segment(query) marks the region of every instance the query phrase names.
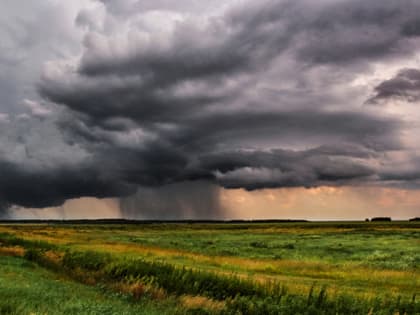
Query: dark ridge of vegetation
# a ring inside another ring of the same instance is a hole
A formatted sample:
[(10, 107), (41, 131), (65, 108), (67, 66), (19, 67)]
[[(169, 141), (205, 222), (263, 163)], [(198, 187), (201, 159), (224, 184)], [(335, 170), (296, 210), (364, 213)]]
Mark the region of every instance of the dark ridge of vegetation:
[(226, 308), (220, 313), (223, 315), (277, 315), (281, 314), (288, 315), (300, 314), (305, 315), (321, 315), (374, 314), (382, 315), (389, 314), (402, 314), (411, 315), (418, 314), (419, 310), (418, 303), (416, 307), (415, 294), (411, 300), (403, 303), (399, 298), (393, 301), (385, 300), (378, 298), (372, 300), (367, 303), (361, 303), (348, 296), (341, 295), (332, 299), (328, 298), (326, 288), (321, 288), (317, 293), (313, 289), (305, 300), (305, 298), (288, 295), (280, 297), (276, 296), (269, 296), (264, 298), (248, 297), (239, 296), (232, 300), (228, 300)]
[(0, 233), (0, 245), (19, 246), (26, 248), (24, 249), (49, 250), (53, 250), (57, 248), (58, 247), (54, 245), (45, 241), (39, 240), (28, 240), (21, 238), (19, 238), (13, 235), (6, 233)]
[(75, 252), (77, 251), (66, 251), (63, 257), (62, 262), (63, 266), (70, 269), (74, 269), (78, 268), (83, 269), (90, 271), (97, 271), (102, 269), (106, 266), (111, 262), (111, 255), (106, 253), (100, 253), (93, 251)]
[(419, 222), (420, 221), (420, 217), (417, 217), (409, 219), (409, 222)]
[(373, 217), (371, 220), (371, 222), (390, 222), (393, 220), (389, 217)]
[(247, 280), (243, 280), (236, 276), (220, 276), (213, 273), (198, 271), (182, 268), (177, 268), (169, 264), (153, 262), (149, 262), (142, 259), (126, 259), (122, 260), (115, 258), (113, 260), (109, 254), (89, 251), (84, 252), (66, 251), (62, 260), (63, 267), (73, 270), (77, 268), (89, 271), (101, 271), (101, 275), (113, 280), (131, 280), (135, 279), (154, 284), (164, 289), (169, 293), (173, 293), (179, 295), (185, 294), (196, 295), (202, 295), (220, 300), (228, 298), (232, 298), (238, 295), (263, 297), (276, 290), (281, 290), (273, 285), (266, 286)]

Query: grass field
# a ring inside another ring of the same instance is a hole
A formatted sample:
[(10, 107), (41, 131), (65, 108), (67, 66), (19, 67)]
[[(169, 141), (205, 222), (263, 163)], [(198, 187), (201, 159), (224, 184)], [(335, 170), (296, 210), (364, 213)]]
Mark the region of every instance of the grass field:
[(91, 224), (0, 224), (0, 314), (245, 314), (420, 314), (420, 305), (416, 297), (420, 292), (420, 224), (415, 222), (329, 222), (323, 223), (246, 223), (224, 224)]
[(77, 283), (67, 278), (42, 268), (21, 258), (0, 256), (0, 314), (7, 314), (119, 314), (172, 314), (171, 310), (175, 309), (175, 300), (167, 300), (164, 305), (154, 304), (153, 301), (144, 299), (133, 304), (129, 298), (107, 292), (98, 288)]

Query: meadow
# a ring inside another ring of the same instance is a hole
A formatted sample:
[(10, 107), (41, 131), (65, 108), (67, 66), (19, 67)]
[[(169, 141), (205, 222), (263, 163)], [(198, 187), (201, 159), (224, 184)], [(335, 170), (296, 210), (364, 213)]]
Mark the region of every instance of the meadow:
[(420, 314), (418, 296), (420, 292), (420, 222), (327, 222), (247, 223), (236, 223), (80, 224), (0, 224), (0, 314), (243, 314)]

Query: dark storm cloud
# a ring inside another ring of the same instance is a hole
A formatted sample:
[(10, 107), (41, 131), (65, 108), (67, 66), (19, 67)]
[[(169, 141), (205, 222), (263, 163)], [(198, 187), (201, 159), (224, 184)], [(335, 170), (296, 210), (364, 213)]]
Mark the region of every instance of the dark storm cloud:
[(160, 84), (154, 87), (148, 86), (142, 86), (141, 82), (134, 81), (115, 85), (110, 82), (95, 82), (90, 86), (80, 82), (70, 87), (56, 86), (57, 82), (52, 82), (49, 85), (45, 80), (40, 89), (41, 95), (43, 95), (52, 101), (60, 104), (64, 104), (73, 110), (86, 114), (91, 121), (100, 121), (115, 117), (121, 117), (132, 118), (139, 122), (147, 123), (172, 121), (177, 119), (177, 116), (181, 111), (184, 116), (199, 104), (203, 108), (210, 103), (215, 102), (221, 99), (221, 95), (215, 95), (210, 91), (195, 95), (177, 95), (176, 91), (167, 90), (161, 89)]
[(420, 189), (420, 158), (417, 154), (409, 158), (407, 163), (403, 165), (396, 163), (382, 170), (379, 175), (380, 181), (386, 182), (391, 186), (406, 189)]
[(219, 145), (232, 146), (244, 140), (251, 143), (270, 139), (282, 142), (287, 139), (298, 141), (302, 138), (306, 138), (312, 142), (329, 142), (358, 143), (366, 147), (380, 151), (400, 148), (397, 131), (402, 127), (402, 123), (396, 120), (359, 113), (345, 112), (347, 111), (333, 112), (309, 109), (305, 111), (267, 112), (244, 111), (220, 114), (197, 118), (192, 121), (187, 121), (185, 130), (180, 129), (179, 133), (171, 131), (169, 135), (177, 145), (187, 147), (191, 146), (203, 150)]
[(375, 96), (370, 99), (368, 103), (374, 104), (381, 101), (392, 100), (401, 100), (411, 102), (416, 102), (420, 100), (420, 70), (416, 69), (403, 69), (393, 78), (385, 81), (381, 83), (375, 87)]
[(117, 44), (117, 42), (96, 36), (88, 36), (85, 41), (86, 48), (79, 71), (87, 75), (114, 74), (135, 74), (166, 81), (157, 83), (172, 83), (182, 80), (213, 76), (217, 74), (227, 75), (233, 72), (254, 69), (263, 65), (286, 50), (291, 50), (294, 55), (304, 63), (330, 63), (353, 62), (373, 58), (384, 58), (390, 55), (397, 56), (411, 53), (418, 47), (410, 40), (420, 35), (418, 12), (420, 8), (420, 3), (414, 0), (390, 1), (323, 1), (317, 2), (301, 0), (302, 1), (261, 1), (257, 3), (247, 2), (230, 10), (222, 17), (210, 19), (204, 27), (191, 21), (182, 21), (177, 24), (164, 46), (157, 40), (143, 42), (133, 39), (132, 43), (121, 42), (127, 47), (124, 53), (105, 48), (101, 43)]
[[(86, 196), (108, 197), (125, 196), (141, 187), (133, 198), (124, 199), (122, 204), (127, 216), (133, 216), (133, 209), (139, 206), (164, 218), (180, 217), (197, 207), (204, 209), (198, 216), (203, 217), (217, 208), (215, 184), (228, 188), (260, 189), (260, 188), (356, 184), (366, 183), (387, 184), (389, 176), (381, 168), (387, 152), (405, 149), (400, 137), (407, 124), (399, 118), (361, 106), (365, 96), (349, 82), (368, 73), (371, 64), (411, 57), (418, 47), (420, 2), (411, 0), (365, 1), (245, 1), (213, 16), (182, 14), (184, 5), (161, 1), (146, 6), (144, 1), (96, 1), (102, 11), (82, 10), (74, 17), (74, 24), (86, 31), (81, 56), (48, 63), (37, 86), (40, 96), (55, 110), (46, 121), (54, 121), (48, 128), (55, 131), (50, 138), (35, 138), (15, 127), (21, 150), (14, 148), (9, 136), (0, 139), (8, 145), (0, 157), (0, 198), (8, 204), (40, 207), (60, 204), (67, 198)], [(396, 77), (376, 87), (375, 100), (396, 96), (417, 98), (419, 73), (414, 69), (401, 71)], [(186, 206), (178, 197), (189, 192), (191, 196)], [(174, 209), (172, 215), (162, 213), (171, 203)], [(50, 139), (53, 152), (45, 154), (46, 144)], [(153, 204), (161, 196), (168, 200)], [(202, 200), (210, 206), (202, 208)]]
[(231, 10), (221, 17), (209, 19), (204, 27), (196, 21), (181, 21), (176, 23), (172, 31), (163, 39), (143, 38), (115, 37), (94, 33), (86, 35), (85, 50), (76, 74), (68, 73), (69, 78), (45, 77), (40, 86), (40, 91), (43, 96), (54, 102), (65, 105), (73, 110), (85, 113), (95, 120), (118, 116), (133, 118), (144, 123), (156, 121), (165, 122), (205, 109), (209, 105), (229, 102), (228, 98), (237, 98), (239, 92), (249, 87), (250, 81), (257, 83), (258, 73), (264, 71), (275, 58), (286, 52), (290, 53), (304, 64), (330, 64), (351, 63), (404, 55), (414, 52), (416, 47), (404, 30), (406, 24), (417, 18), (416, 14), (420, 9), (420, 2), (406, 0), (378, 2), (355, 1), (325, 2), (315, 5), (309, 1), (266, 1), (256, 4), (247, 4)]
[(2, 171), (2, 175), (0, 179), (0, 197), (4, 205), (18, 205), (28, 207), (44, 207), (61, 205), (67, 199), (83, 196), (109, 197), (127, 195), (135, 192), (135, 188), (131, 187), (124, 183), (116, 181), (116, 178), (108, 178), (104, 173), (98, 174), (97, 170), (93, 167), (79, 167), (75, 169), (30, 170), (14, 165), (13, 163), (1, 162), (0, 167)]
[(157, 188), (145, 187), (140, 187), (134, 195), (120, 199), (120, 206), (123, 217), (135, 219), (156, 219), (160, 220), (189, 219), (202, 219), (223, 218), (223, 208), (218, 197), (220, 187), (205, 181), (196, 181), (194, 182), (182, 182), (175, 184), (161, 186)]
[(0, 204), (0, 220), (8, 220), (12, 218), (12, 216), (10, 214), (9, 205), (8, 205), (2, 201)]
[(415, 37), (419, 35), (414, 32), (407, 33), (407, 26), (418, 20), (417, 12), (420, 8), (420, 4), (416, 1), (360, 1), (345, 1), (329, 2), (326, 9), (319, 11), (317, 5), (312, 5), (312, 9), (316, 11), (317, 16), (310, 16), (310, 27), (304, 26), (302, 39), (303, 43), (298, 44), (298, 54), (302, 60), (308, 60), (315, 63), (353, 63), (357, 61), (364, 61), (381, 58), (396, 57), (407, 54), (411, 54), (416, 47), (415, 43), (410, 42), (411, 37)]
[[(77, 125), (70, 123), (70, 125), (60, 124), (67, 133), (70, 139), (85, 143), (96, 159), (96, 164), (113, 171), (115, 178), (128, 183), (146, 186), (154, 186), (186, 180), (205, 179), (214, 180), (216, 172), (225, 170), (219, 168), (219, 164), (209, 163), (207, 158), (220, 151), (224, 152), (228, 149), (245, 143), (258, 145), (261, 141), (269, 139), (281, 144), (286, 140), (298, 141), (302, 137), (316, 142), (343, 143), (339, 145), (324, 145), (295, 155), (290, 150), (291, 159), (285, 159), (288, 164), (294, 159), (297, 164), (309, 161), (316, 163), (316, 170), (320, 175), (309, 175), (312, 179), (310, 185), (314, 185), (320, 178), (335, 169), (337, 173), (336, 179), (331, 173), (328, 177), (331, 182), (346, 179), (347, 171), (339, 172), (340, 167), (351, 167), (345, 158), (365, 160), (376, 158), (382, 151), (400, 149), (396, 131), (400, 128), (401, 123), (394, 120), (346, 112), (335, 113), (307, 111), (306, 112), (266, 113), (246, 112), (212, 115), (183, 120), (175, 127), (167, 129), (155, 127), (152, 131), (154, 136), (146, 137), (134, 145), (119, 140), (115, 133), (127, 134), (128, 130), (109, 131), (97, 126)], [(225, 163), (235, 169), (243, 167), (262, 167), (277, 170), (276, 165), (241, 163), (242, 159), (249, 159), (267, 155), (254, 148), (252, 156), (248, 151), (239, 151), (235, 154), (236, 158), (232, 161), (231, 154), (217, 153), (217, 159), (221, 165)], [(272, 154), (270, 159), (280, 163), (286, 158), (286, 154)], [(360, 174), (349, 175), (347, 179), (367, 176), (364, 168)], [(307, 171), (313, 173), (313, 169), (303, 167), (301, 172)], [(298, 184), (279, 183), (278, 187)], [(328, 158), (342, 156), (337, 160)], [(321, 155), (323, 160), (315, 162)], [(330, 165), (340, 163), (335, 168)], [(252, 134), (248, 133), (252, 127)]]
[(369, 153), (363, 148), (352, 147), (350, 154), (346, 147), (325, 147), (325, 146), (305, 151), (277, 150), (262, 152), (249, 152), (245, 151), (225, 152), (201, 157), (202, 167), (212, 171), (215, 175), (217, 182), (227, 188), (245, 188), (249, 190), (264, 188), (285, 187), (310, 187), (328, 184), (339, 185), (341, 181), (348, 183), (353, 179), (359, 180), (375, 174), (375, 170), (371, 167), (363, 165), (367, 163), (355, 157), (376, 155), (373, 152)]

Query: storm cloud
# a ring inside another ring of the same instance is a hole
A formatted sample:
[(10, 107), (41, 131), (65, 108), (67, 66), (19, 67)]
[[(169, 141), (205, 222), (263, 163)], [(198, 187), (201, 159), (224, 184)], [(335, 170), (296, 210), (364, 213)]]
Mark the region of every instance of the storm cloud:
[(395, 77), (385, 81), (381, 83), (375, 87), (375, 96), (370, 99), (369, 103), (373, 104), (382, 101), (393, 100), (401, 100), (409, 102), (416, 102), (420, 101), (420, 70), (416, 69), (405, 69), (398, 72), (398, 73)]
[[(188, 0), (175, 3), (164, 1), (86, 1), (76, 1), (66, 14), (61, 6), (51, 5), (37, 11), (37, 29), (16, 30), (22, 23), (3, 18), (2, 23), (10, 26), (8, 50), (0, 56), (0, 68), (10, 69), (12, 63), (31, 64), (11, 79), (0, 75), (0, 144), (0, 206), (44, 207), (62, 204), (67, 199), (81, 197), (119, 197), (126, 216), (133, 217), (136, 208), (146, 208), (163, 218), (204, 217), (209, 213), (223, 213), (215, 198), (219, 187), (253, 190), (265, 188), (365, 185), (391, 186), (396, 183), (414, 187), (408, 171), (417, 168), (416, 160), (420, 149), (405, 140), (417, 136), (420, 113), (411, 116), (411, 120), (384, 107), (364, 105), (397, 98), (408, 103), (420, 101), (420, 71), (413, 67), (420, 42), (420, 3), (414, 0), (352, 1), (267, 0), (263, 1), (211, 1), (206, 4)], [(42, 41), (36, 36), (45, 26), (42, 17), (60, 14), (66, 18), (53, 20), (66, 35), (61, 42), (54, 31), (48, 32)], [(14, 57), (25, 49), (38, 51), (36, 57), (23, 56), (21, 61)], [(388, 64), (397, 70), (394, 74), (384, 73)], [(9, 9), (19, 13), (18, 6), (9, 5)], [(54, 54), (45, 47), (55, 47)]]

